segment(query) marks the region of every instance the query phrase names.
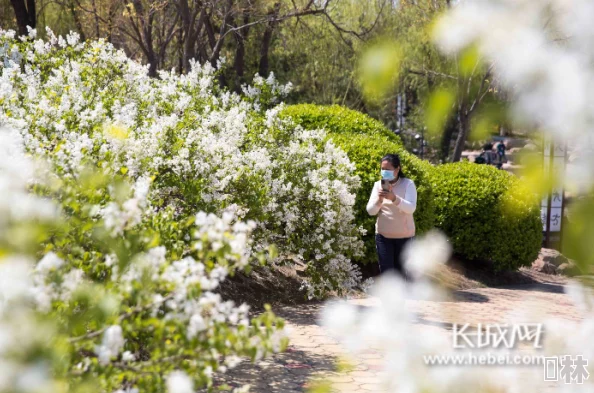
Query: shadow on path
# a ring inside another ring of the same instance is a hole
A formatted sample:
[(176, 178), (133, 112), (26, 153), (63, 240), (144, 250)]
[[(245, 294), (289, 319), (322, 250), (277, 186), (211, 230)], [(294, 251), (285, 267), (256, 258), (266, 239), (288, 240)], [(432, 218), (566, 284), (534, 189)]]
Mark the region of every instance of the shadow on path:
[[(315, 374), (326, 374), (335, 371), (336, 358), (332, 355), (307, 348), (297, 348), (290, 344), (286, 351), (261, 360), (255, 363), (245, 360), (236, 367), (224, 374), (216, 373), (214, 379), (215, 390), (225, 385), (231, 388), (237, 388), (250, 384), (250, 392), (278, 393), (305, 392)], [(272, 308), (275, 314), (284, 319), (295, 328), (319, 327), (318, 316), (325, 303), (320, 302), (313, 302), (296, 306)], [(198, 393), (204, 393), (208, 391), (204, 389)]]
[(547, 283), (537, 283), (533, 284), (514, 285), (498, 287), (498, 288), (512, 290), (529, 291), (534, 292), (557, 293), (561, 294), (564, 293), (564, 287), (563, 285)]
[[(305, 392), (314, 374), (335, 372), (335, 357), (299, 350), (289, 347), (287, 351), (273, 356), (255, 364), (245, 361), (225, 374), (219, 374), (215, 376), (215, 388), (227, 385), (232, 388), (236, 388), (247, 385), (251, 385), (250, 392), (276, 393)], [(208, 391), (201, 389), (200, 393)]]
[(273, 312), (278, 316), (295, 325), (319, 325), (318, 320), (319, 314), (325, 305), (325, 302), (313, 302), (295, 306), (273, 308)]
[(417, 317), (417, 318), (413, 320), (413, 323), (422, 325), (438, 327), (444, 329), (448, 331), (452, 331), (454, 327), (454, 324), (449, 322), (443, 322), (428, 320), (424, 318), (420, 317)]
[(470, 291), (455, 291), (452, 293), (453, 299), (450, 301), (457, 302), (461, 302), (482, 303), (486, 303), (490, 301), (488, 296), (483, 294)]

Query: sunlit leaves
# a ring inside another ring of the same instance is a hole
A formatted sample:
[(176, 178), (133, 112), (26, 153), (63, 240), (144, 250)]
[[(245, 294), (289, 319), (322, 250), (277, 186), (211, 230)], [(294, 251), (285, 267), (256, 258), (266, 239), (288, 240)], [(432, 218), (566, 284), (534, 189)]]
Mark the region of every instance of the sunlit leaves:
[(364, 96), (371, 102), (379, 102), (392, 92), (396, 84), (399, 73), (400, 62), (402, 57), (400, 49), (396, 43), (387, 39), (386, 41), (381, 41), (370, 46), (364, 51), (359, 62), (358, 70), (359, 82), (362, 87)]
[(458, 69), (461, 76), (467, 78), (473, 76), (477, 70), (480, 65), (480, 61), (481, 61), (479, 52), (475, 45), (470, 47), (461, 52), (461, 53), (458, 57)]
[(456, 108), (455, 107), (455, 102), (456, 98), (454, 89), (450, 87), (442, 87), (434, 90), (430, 95), (427, 101), (425, 112), (425, 122), (428, 132), (433, 135), (438, 135), (442, 132), (445, 125), (449, 118)]
[(491, 139), (492, 135), (498, 135), (501, 124), (506, 121), (506, 108), (497, 102), (490, 102), (482, 105), (473, 115), (471, 119), (471, 125), (469, 139), (471, 141), (483, 141)]
[(594, 233), (594, 194), (591, 192), (575, 201), (569, 208), (569, 216), (567, 221), (567, 225), (563, 228), (563, 241), (562, 245), (564, 253), (575, 261), (583, 274), (592, 274), (594, 271), (594, 244), (591, 240)]

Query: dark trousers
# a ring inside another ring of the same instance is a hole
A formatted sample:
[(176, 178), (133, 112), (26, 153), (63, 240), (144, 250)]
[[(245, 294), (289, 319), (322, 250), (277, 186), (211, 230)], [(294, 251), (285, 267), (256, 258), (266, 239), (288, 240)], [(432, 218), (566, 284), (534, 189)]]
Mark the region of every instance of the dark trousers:
[(380, 234), (376, 234), (375, 237), (380, 271), (381, 275), (388, 271), (392, 270), (406, 280), (410, 280), (404, 268), (404, 262), (402, 258), (402, 252), (406, 244), (411, 238), (394, 239), (385, 237)]

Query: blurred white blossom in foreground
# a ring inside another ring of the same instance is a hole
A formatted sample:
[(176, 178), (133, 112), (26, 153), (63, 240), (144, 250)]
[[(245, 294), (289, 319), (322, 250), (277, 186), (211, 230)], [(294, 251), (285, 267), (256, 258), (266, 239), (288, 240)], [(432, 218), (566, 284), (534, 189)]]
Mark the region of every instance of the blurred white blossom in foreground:
[(513, 114), (516, 120), (551, 134), (559, 142), (566, 142), (575, 147), (589, 145), (590, 153), (580, 155), (576, 166), (568, 174), (567, 185), (574, 187), (584, 182), (583, 176), (587, 176), (588, 184), (594, 180), (591, 169), (594, 165), (592, 130), (594, 126), (594, 44), (594, 26), (591, 22), (594, 15), (594, 3), (589, 0), (475, 0), (462, 2), (455, 6), (438, 21), (435, 32), (437, 45), (447, 54), (457, 53), (476, 43), (484, 61), (492, 65), (492, 71), (498, 83), (510, 93)]
[[(594, 346), (590, 338), (594, 333), (594, 306), (592, 293), (578, 284), (572, 284), (568, 291), (571, 297), (587, 316), (583, 322), (545, 318), (524, 302), (517, 303), (518, 309), (512, 310), (502, 323), (544, 323), (544, 349), (524, 348), (520, 351), (515, 348), (455, 348), (450, 324), (424, 320), (424, 315), (417, 315), (409, 310), (407, 301), (451, 301), (437, 284), (430, 281), (428, 275), (449, 259), (451, 249), (445, 237), (440, 232), (432, 232), (411, 243), (405, 253), (407, 269), (414, 275), (414, 282), (404, 282), (399, 276), (386, 274), (379, 278), (371, 291), (373, 305), (367, 300), (361, 303), (341, 301), (329, 303), (322, 313), (321, 322), (346, 348), (355, 360), (359, 354), (372, 350), (380, 353), (383, 360), (377, 382), (385, 391), (402, 393), (519, 392), (541, 393), (546, 390), (542, 364), (527, 366), (508, 364), (504, 366), (460, 365), (428, 365), (427, 359), (434, 356), (457, 358), (461, 356), (478, 357), (491, 355), (502, 358), (519, 356), (535, 358), (545, 356), (582, 355), (587, 359), (594, 359)], [(591, 377), (585, 384), (557, 384), (555, 392), (591, 392), (593, 381)], [(462, 313), (454, 315), (447, 313), (438, 320), (450, 321), (453, 317), (461, 326), (475, 319)], [(590, 363), (588, 370), (594, 375), (594, 365)]]

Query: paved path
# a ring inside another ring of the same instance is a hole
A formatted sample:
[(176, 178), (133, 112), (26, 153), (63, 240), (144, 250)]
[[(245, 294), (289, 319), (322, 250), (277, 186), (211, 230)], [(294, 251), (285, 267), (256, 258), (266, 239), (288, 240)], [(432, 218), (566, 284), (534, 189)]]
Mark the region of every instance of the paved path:
[[(274, 310), (277, 314), (286, 319), (291, 330), (291, 344), (286, 353), (280, 354), (254, 365), (247, 362), (243, 363), (235, 369), (223, 376), (226, 383), (234, 387), (251, 384), (250, 392), (305, 392), (312, 384), (312, 380), (332, 382), (332, 391), (341, 392), (381, 392), (378, 382), (383, 358), (380, 350), (369, 350), (350, 362), (352, 368), (347, 372), (336, 372), (336, 360), (345, 356), (345, 351), (318, 323), (317, 318), (324, 304), (311, 304), (296, 307), (288, 307)], [(582, 319), (578, 311), (560, 285), (550, 284), (534, 284), (505, 288), (482, 288), (455, 292), (451, 301), (407, 301), (407, 306), (415, 314), (420, 338), (425, 334), (437, 333), (446, 335), (452, 323), (502, 323), (510, 320), (513, 315), (524, 316), (529, 312), (533, 315), (554, 317), (578, 322)], [(376, 302), (375, 298), (350, 300), (352, 303), (373, 307)]]

